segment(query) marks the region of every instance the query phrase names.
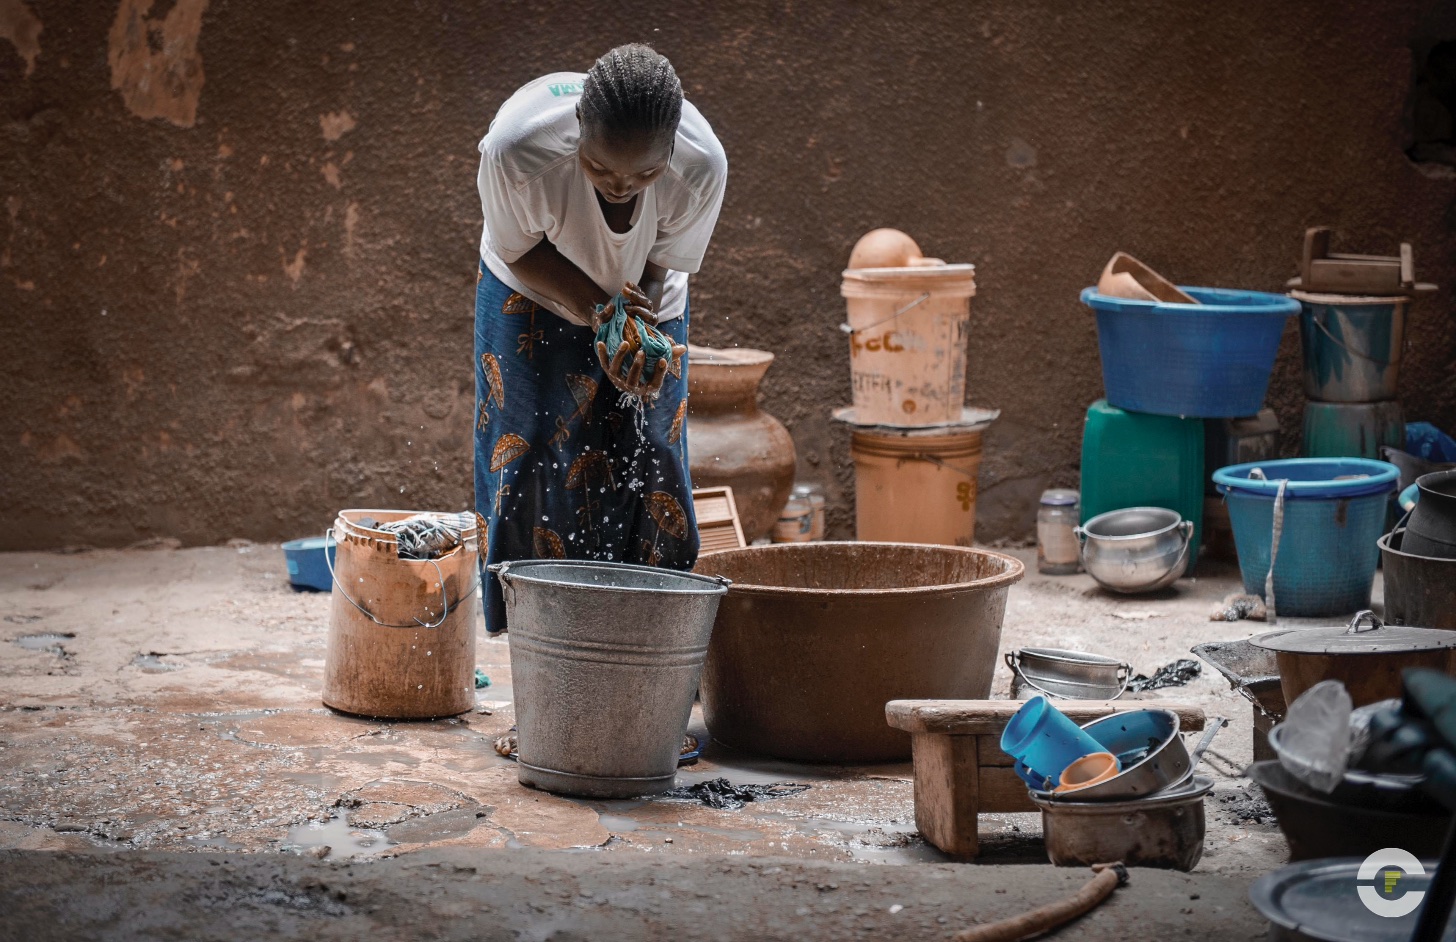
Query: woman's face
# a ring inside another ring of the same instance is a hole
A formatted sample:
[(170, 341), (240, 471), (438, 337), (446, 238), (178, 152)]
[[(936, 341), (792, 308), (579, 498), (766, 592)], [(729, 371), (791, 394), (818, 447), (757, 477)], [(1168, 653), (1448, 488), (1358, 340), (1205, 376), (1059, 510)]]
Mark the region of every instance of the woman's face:
[(672, 156), (673, 136), (638, 135), (620, 138), (590, 131), (588, 125), (583, 125), (578, 150), (578, 158), (583, 171), (603, 199), (611, 203), (625, 203), (632, 200), (665, 172)]

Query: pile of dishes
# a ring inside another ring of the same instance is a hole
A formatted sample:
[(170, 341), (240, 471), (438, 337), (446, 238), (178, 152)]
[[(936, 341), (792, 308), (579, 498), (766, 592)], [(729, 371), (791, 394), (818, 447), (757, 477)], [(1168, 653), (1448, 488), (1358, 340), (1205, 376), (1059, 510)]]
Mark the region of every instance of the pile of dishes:
[(1030, 699), (1007, 725), (1001, 741), (1002, 749), (1016, 760), (1015, 771), (1028, 784), (1030, 798), (1042, 812), (1044, 837), (1050, 861), (1057, 865), (1086, 865), (1116, 859), (1130, 865), (1190, 870), (1202, 856), (1205, 823), (1203, 800), (1214, 784), (1210, 778), (1195, 775), (1196, 765), (1224, 720), (1215, 721), (1191, 755), (1180, 734), (1178, 714), (1168, 710), (1136, 710), (1112, 714), (1079, 727), (1041, 696)]

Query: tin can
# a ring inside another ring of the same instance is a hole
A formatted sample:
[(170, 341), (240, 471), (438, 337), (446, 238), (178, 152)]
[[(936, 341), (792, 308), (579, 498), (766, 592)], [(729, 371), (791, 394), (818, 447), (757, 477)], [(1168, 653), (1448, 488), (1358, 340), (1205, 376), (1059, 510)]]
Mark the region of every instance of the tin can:
[(814, 512), (811, 501), (805, 496), (793, 494), (780, 512), (772, 532), (773, 543), (789, 543), (808, 542), (813, 540)]

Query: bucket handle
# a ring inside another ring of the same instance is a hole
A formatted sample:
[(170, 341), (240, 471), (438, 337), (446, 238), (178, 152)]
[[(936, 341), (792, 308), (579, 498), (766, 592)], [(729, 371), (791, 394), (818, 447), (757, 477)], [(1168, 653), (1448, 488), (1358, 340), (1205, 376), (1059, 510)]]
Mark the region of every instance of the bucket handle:
[(960, 475), (976, 480), (976, 474), (950, 464), (942, 459), (926, 453), (915, 453), (905, 456), (904, 460), (923, 461)]
[[(325, 558), (336, 590), (359, 611), (379, 626), (389, 628), (416, 628), (435, 629), (440, 627), (448, 617), (451, 608), (445, 588), (445, 578), (436, 561), (427, 559), (435, 569), (441, 591), (443, 611), (438, 621), (430, 624), (416, 618), (414, 625), (396, 625), (383, 622), (348, 594), (337, 575), (332, 561), (326, 552)], [(456, 607), (472, 596), (481, 586), (478, 578), (473, 587), (456, 601)], [(334, 530), (331, 526), (326, 533), (326, 538), (334, 539)]]
[(893, 320), (930, 299), (931, 293), (927, 291), (914, 300), (901, 307), (888, 317), (865, 326), (856, 328), (846, 323), (840, 324), (840, 330), (847, 334), (851, 334), (872, 329)]
[(1335, 337), (1318, 316), (1311, 315), (1310, 320), (1331, 342), (1351, 355), (1382, 367), (1390, 366), (1392, 361), (1378, 359), (1364, 352), (1354, 349), (1341, 340)]
[(1370, 610), (1362, 610), (1352, 617), (1346, 630), (1346, 634), (1357, 634), (1368, 631), (1378, 630), (1384, 627), (1383, 621)]
[[(1064, 699), (1064, 695), (1056, 693), (1041, 687), (1023, 673), (1020, 666), (1020, 651), (1010, 651), (1005, 654), (1005, 662), (1015, 675), (1026, 685), (1051, 698)], [(1119, 699), (1126, 691), (1131, 678), (1132, 667), (1129, 663), (1121, 662), (1118, 668), (1120, 687), (1117, 693), (1109, 699), (1114, 700)]]

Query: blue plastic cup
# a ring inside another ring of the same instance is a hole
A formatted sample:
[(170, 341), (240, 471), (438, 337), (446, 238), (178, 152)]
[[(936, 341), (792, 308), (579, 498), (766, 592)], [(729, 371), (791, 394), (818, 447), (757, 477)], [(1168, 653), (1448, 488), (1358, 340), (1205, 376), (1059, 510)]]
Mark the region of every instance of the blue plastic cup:
[(1003, 732), (1000, 744), (1004, 752), (1016, 759), (1015, 771), (1031, 788), (1043, 790), (1056, 785), (1064, 769), (1079, 758), (1092, 753), (1106, 751), (1103, 746), (1043, 697), (1038, 696), (1025, 703), (1008, 723)]

